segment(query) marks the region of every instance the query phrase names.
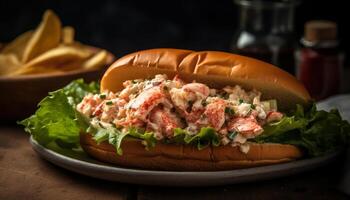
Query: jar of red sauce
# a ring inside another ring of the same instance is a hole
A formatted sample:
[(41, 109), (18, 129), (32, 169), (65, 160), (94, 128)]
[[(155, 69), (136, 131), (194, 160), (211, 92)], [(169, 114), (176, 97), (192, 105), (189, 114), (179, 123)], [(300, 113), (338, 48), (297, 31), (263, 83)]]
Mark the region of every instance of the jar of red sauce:
[(339, 43), (337, 39), (337, 24), (330, 21), (310, 21), (305, 24), (305, 32), (304, 36), (301, 40), (301, 46), (296, 54), (297, 68), (296, 70), (298, 79), (303, 83), (315, 100), (320, 100), (335, 94), (339, 93), (341, 85), (341, 80), (344, 56), (344, 55), (339, 48)]

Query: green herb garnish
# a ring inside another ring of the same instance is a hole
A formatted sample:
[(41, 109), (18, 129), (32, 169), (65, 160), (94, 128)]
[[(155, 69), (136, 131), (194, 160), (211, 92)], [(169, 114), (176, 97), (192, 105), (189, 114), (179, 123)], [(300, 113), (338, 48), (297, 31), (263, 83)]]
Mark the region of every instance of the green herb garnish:
[(207, 104), (206, 100), (202, 100), (201, 103), (201, 105), (205, 107)]
[(229, 116), (233, 116), (235, 113), (233, 109), (229, 107), (226, 107), (225, 109), (225, 113), (231, 115)]
[(228, 138), (231, 140), (233, 140), (238, 133), (236, 131), (232, 131), (234, 132), (230, 132), (228, 135)]

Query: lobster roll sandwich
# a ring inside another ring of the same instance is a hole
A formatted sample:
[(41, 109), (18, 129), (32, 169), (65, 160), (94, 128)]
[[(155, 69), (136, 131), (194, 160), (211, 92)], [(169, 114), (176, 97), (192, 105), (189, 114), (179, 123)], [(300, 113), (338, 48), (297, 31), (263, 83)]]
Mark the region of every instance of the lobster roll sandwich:
[(260, 166), (293, 161), (301, 158), (318, 156), (337, 150), (349, 141), (350, 124), (341, 118), (337, 110), (327, 111), (318, 111), (305, 87), (290, 74), (270, 64), (251, 58), (224, 52), (208, 51), (197, 52), (188, 50), (172, 49), (151, 49), (137, 52), (124, 56), (111, 65), (104, 74), (99, 85), (86, 84), (81, 80), (77, 80), (64, 88), (52, 93), (40, 103), (40, 107), (36, 114), (21, 122), (40, 144), (54, 142), (57, 146), (83, 149), (86, 153), (97, 160), (129, 168), (176, 171), (208, 171), (227, 170)]

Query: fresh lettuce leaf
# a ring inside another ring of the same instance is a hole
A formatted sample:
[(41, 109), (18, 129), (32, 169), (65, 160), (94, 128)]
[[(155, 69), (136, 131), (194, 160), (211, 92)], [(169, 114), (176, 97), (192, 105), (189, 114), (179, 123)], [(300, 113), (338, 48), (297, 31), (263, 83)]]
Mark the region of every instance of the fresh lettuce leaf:
[(74, 107), (79, 103), (80, 103), (85, 96), (90, 93), (95, 94), (99, 93), (100, 87), (99, 89), (99, 85), (97, 82), (93, 82), (89, 83), (90, 84), (85, 83), (83, 79), (79, 79), (72, 82), (63, 88), (62, 90), (69, 100), (69, 101)]
[[(118, 155), (122, 155), (123, 151), (122, 152), (121, 145), (122, 141), (125, 137), (131, 133), (130, 131), (124, 131), (124, 132), (114, 127), (99, 127), (97, 128), (90, 126), (88, 129), (86, 134), (92, 134), (93, 136), (93, 138), (98, 144), (105, 141), (108, 141), (108, 143), (114, 146)], [(137, 137), (138, 138), (142, 136)]]
[(116, 151), (117, 151), (118, 155), (122, 155), (122, 152), (121, 145), (123, 138), (129, 133), (120, 131), (117, 129), (113, 128), (112, 130), (108, 130), (110, 131), (108, 140), (109, 144), (113, 145), (114, 147), (115, 145)]
[(149, 132), (139, 128), (130, 128), (128, 131), (129, 135), (136, 138), (141, 139), (143, 140), (146, 146), (146, 150), (147, 149), (151, 148), (155, 146), (157, 142), (157, 139), (155, 137), (153, 132)]
[[(97, 131), (93, 137), (93, 139), (98, 143), (96, 144), (100, 144), (100, 143), (105, 141), (109, 139), (109, 137), (110, 131), (106, 129), (102, 129), (102, 128), (98, 131)], [(90, 131), (88, 132), (87, 133), (87, 134), (91, 134), (91, 131)], [(90, 128), (89, 130), (91, 130)]]
[(218, 135), (216, 133), (215, 129), (214, 129), (210, 127), (204, 127), (200, 129), (199, 133), (195, 134), (194, 135), (183, 129), (179, 128), (174, 129), (174, 135), (175, 139), (173, 139), (177, 142), (181, 142), (184, 141), (186, 145), (187, 144), (192, 144), (196, 145), (199, 150), (200, 150), (210, 145), (217, 146), (219, 146), (220, 142)]
[(24, 120), (18, 123), (24, 126), (26, 131), (32, 135), (36, 141), (43, 145), (47, 145), (51, 142), (56, 142), (60, 147), (73, 148), (79, 146), (79, 134), (82, 126), (77, 121), (77, 117), (75, 107), (83, 98), (83, 97), (89, 93), (96, 93), (99, 91), (99, 87), (97, 83), (93, 82), (89, 84), (85, 84), (83, 80), (79, 78), (79, 80), (74, 81), (65, 87), (56, 91), (52, 92), (39, 103), (39, 107), (35, 114)]
[(286, 116), (279, 122), (270, 124), (264, 127), (264, 133), (252, 140), (259, 143), (265, 143), (269, 142), (295, 145), (304, 149), (309, 156), (317, 156), (334, 151), (342, 147), (349, 142), (350, 136), (350, 124), (346, 121), (341, 119), (338, 110), (332, 110), (329, 112), (316, 110), (316, 106), (315, 103), (309, 111), (305, 112), (302, 106), (298, 105), (296, 111), (290, 116)]

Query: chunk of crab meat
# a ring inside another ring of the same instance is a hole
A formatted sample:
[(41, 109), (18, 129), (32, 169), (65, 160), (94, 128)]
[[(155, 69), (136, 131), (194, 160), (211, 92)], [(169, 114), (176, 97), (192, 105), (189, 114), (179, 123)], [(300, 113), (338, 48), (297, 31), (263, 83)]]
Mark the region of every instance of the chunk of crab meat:
[(164, 136), (162, 132), (161, 127), (156, 124), (151, 122), (150, 120), (147, 124), (146, 129), (148, 131), (152, 131), (154, 136), (157, 140), (161, 140), (165, 137)]
[[(101, 120), (104, 121), (110, 121), (116, 118), (118, 118), (117, 117), (121, 111), (122, 110), (124, 109), (124, 104), (125, 106), (126, 102), (124, 99), (116, 98), (114, 99), (110, 99), (112, 100), (107, 99), (103, 101), (97, 106), (92, 114), (94, 116), (102, 117), (101, 118)], [(112, 105), (108, 105), (107, 102), (112, 102)]]
[(279, 112), (275, 111), (272, 111), (268, 113), (266, 117), (266, 121), (267, 123), (280, 121), (283, 117), (283, 114)]
[(118, 111), (118, 107), (114, 105), (109, 107), (104, 108), (104, 110), (101, 115), (100, 119), (102, 120), (100, 121), (107, 122), (112, 122), (116, 117), (117, 119)]
[(126, 105), (127, 103), (128, 102), (123, 99), (118, 98), (114, 100), (116, 101), (115, 102), (118, 107), (122, 107)]
[(160, 87), (157, 86), (144, 91), (137, 96), (136, 98), (129, 102), (130, 104), (130, 113), (132, 117), (138, 118), (146, 122), (146, 118), (150, 111), (160, 104), (168, 108), (171, 108), (172, 106), (171, 102), (167, 99), (165, 94), (161, 91)]
[(111, 100), (113, 104), (111, 105), (107, 105), (106, 102), (103, 106), (103, 111), (101, 117), (101, 121), (110, 122), (117, 118), (122, 114), (119, 113), (125, 112), (124, 106), (126, 103), (127, 102), (123, 99), (117, 98)]
[(167, 75), (163, 74), (159, 74), (157, 75), (153, 78), (154, 79), (144, 81), (145, 85), (144, 89), (149, 89), (153, 87), (163, 85), (164, 87), (164, 83), (165, 83), (167, 79)]
[(171, 113), (168, 109), (164, 109), (156, 108), (151, 111), (149, 119), (151, 123), (156, 124), (159, 128), (162, 133), (163, 133), (169, 138), (173, 137), (173, 130), (176, 128), (183, 128), (183, 124), (181, 122), (180, 118), (178, 118), (175, 114)]
[(259, 135), (263, 132), (263, 129), (253, 117), (244, 117), (246, 118), (241, 117), (237, 117), (228, 123), (228, 129), (231, 133), (231, 131), (235, 131), (239, 133), (243, 136), (247, 138), (253, 138)]
[(144, 83), (141, 82), (141, 83), (134, 84), (130, 83), (131, 84), (126, 84), (126, 87), (119, 93), (118, 97), (124, 99), (128, 101), (130, 100), (130, 96), (133, 94), (139, 93), (137, 92), (140, 91), (144, 88)]
[(205, 98), (209, 96), (210, 91), (209, 87), (204, 84), (200, 83), (190, 83), (185, 85), (181, 88), (186, 92), (193, 93), (197, 95), (197, 97), (204, 99)]
[(102, 114), (103, 110), (104, 103), (103, 102), (101, 103), (97, 106), (95, 108), (91, 114), (94, 116), (100, 116)]
[(155, 78), (150, 81), (153, 86), (155, 86), (159, 85), (164, 82), (168, 79), (166, 74), (159, 74), (155, 76)]
[(226, 87), (222, 89), (229, 94), (229, 99), (232, 100), (239, 101), (240, 99), (244, 101), (244, 102), (248, 102), (249, 101), (249, 97), (244, 89), (237, 85), (233, 87), (229, 86), (226, 86)]
[(170, 91), (170, 97), (175, 107), (180, 111), (185, 112), (188, 106), (187, 94), (181, 89), (176, 88), (172, 88)]
[(243, 103), (239, 104), (237, 107), (236, 105), (236, 109), (235, 112), (239, 114), (238, 115), (242, 117), (246, 117), (251, 111), (252, 110), (251, 108), (251, 104), (247, 103)]
[(118, 98), (117, 102), (116, 100), (116, 105), (118, 106), (118, 110), (117, 117), (120, 118), (125, 117), (126, 115), (126, 110), (125, 106), (127, 105), (127, 102), (123, 99)]
[(259, 105), (257, 105), (254, 110), (252, 110), (251, 114), (260, 119), (261, 120), (267, 119), (266, 118), (267, 115), (264, 109)]
[(84, 97), (82, 101), (77, 105), (77, 110), (84, 115), (90, 117), (91, 115), (102, 101), (100, 97), (97, 95), (88, 94), (88, 95)]
[(141, 120), (136, 118), (132, 118), (134, 119), (127, 119), (119, 120), (115, 120), (114, 122), (116, 126), (129, 127), (140, 127), (138, 128), (144, 127), (145, 124), (146, 123)]
[(230, 143), (232, 141), (230, 139), (226, 137), (222, 137), (221, 139), (221, 143), (222, 145), (226, 145)]
[(225, 121), (225, 113), (226, 103), (224, 100), (220, 99), (218, 100), (213, 102), (207, 105), (205, 111), (204, 110), (204, 115), (207, 119), (206, 122), (207, 120), (208, 125), (212, 127), (216, 130), (220, 130), (223, 125)]
[[(192, 110), (192, 111), (188, 113), (189, 112), (185, 112), (184, 117), (188, 123), (194, 123), (198, 121), (201, 117), (204, 111), (204, 109), (195, 109), (197, 110)], [(181, 115), (181, 112), (180, 113)]]
[(225, 136), (228, 134), (228, 130), (227, 127), (222, 127), (224, 128), (221, 128), (218, 132), (220, 135)]
[(191, 83), (184, 85), (182, 88), (178, 89), (179, 88), (174, 88), (170, 90), (170, 96), (173, 103), (178, 109), (184, 112), (188, 112), (186, 111), (190, 106), (194, 105), (197, 109), (197, 107), (200, 108), (201, 106), (201, 101), (208, 97), (210, 91), (208, 87), (206, 85), (199, 83)]

